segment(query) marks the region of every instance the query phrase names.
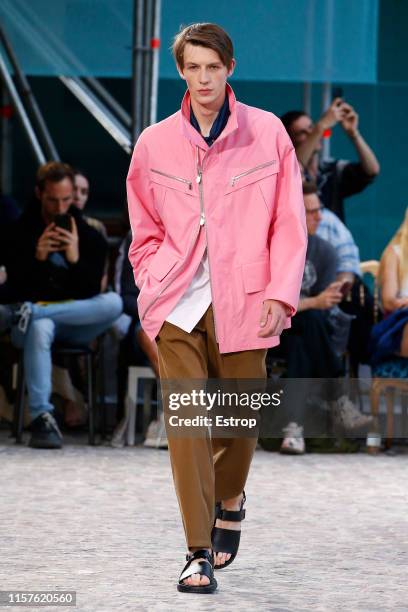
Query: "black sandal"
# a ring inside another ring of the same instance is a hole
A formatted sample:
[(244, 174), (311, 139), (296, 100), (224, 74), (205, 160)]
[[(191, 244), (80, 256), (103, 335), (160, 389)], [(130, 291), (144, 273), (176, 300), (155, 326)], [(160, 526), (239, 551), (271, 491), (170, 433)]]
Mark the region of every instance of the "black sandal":
[[(213, 570), (214, 564), (213, 553), (205, 549), (201, 549), (194, 552), (187, 553), (186, 558), (187, 562), (180, 575), (178, 584), (177, 585), (177, 590), (181, 592), (196, 593), (205, 593), (203, 594), (213, 593), (217, 587), (217, 582), (214, 577)], [(198, 574), (209, 577), (209, 585), (204, 585), (196, 586), (184, 584), (183, 581), (193, 574)], [(196, 559), (200, 559), (205, 559), (197, 562)]]
[(214, 527), (213, 527), (211, 536), (212, 538), (212, 545), (215, 556), (219, 552), (231, 554), (231, 557), (222, 565), (214, 565), (214, 569), (216, 570), (225, 568), (233, 562), (238, 552), (240, 540), (241, 531), (216, 527), (215, 524), (216, 519), (238, 522), (244, 520), (245, 516), (245, 510), (243, 506), (246, 500), (245, 490), (243, 493), (243, 498), (240, 506), (240, 510), (236, 511), (232, 511), (221, 508), (221, 502), (216, 503)]

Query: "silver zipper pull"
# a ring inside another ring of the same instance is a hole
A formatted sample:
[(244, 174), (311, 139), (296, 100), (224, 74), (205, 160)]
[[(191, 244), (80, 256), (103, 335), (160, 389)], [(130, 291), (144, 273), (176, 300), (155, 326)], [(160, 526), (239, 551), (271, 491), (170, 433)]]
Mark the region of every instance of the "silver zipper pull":
[(205, 223), (205, 215), (203, 211), (200, 215), (200, 226), (203, 226)]
[(202, 179), (202, 171), (199, 171), (198, 176), (197, 174), (196, 180), (197, 184), (200, 184)]

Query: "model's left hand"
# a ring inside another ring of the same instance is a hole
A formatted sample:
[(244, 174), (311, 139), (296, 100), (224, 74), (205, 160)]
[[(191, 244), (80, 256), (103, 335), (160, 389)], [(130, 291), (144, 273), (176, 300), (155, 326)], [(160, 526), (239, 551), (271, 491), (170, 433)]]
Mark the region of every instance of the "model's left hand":
[(62, 245), (61, 250), (65, 251), (65, 255), (68, 262), (72, 263), (76, 263), (79, 259), (79, 248), (78, 233), (76, 223), (73, 217), (71, 215), (71, 232), (59, 227), (56, 227), (55, 230), (58, 235), (58, 239)]
[(349, 136), (354, 136), (358, 132), (359, 116), (351, 105), (344, 103), (343, 107), (345, 114), (341, 122), (342, 127)]
[(288, 314), (289, 307), (280, 301), (268, 299), (263, 302), (262, 310), (260, 320), (260, 327), (261, 329), (258, 333), (258, 337), (262, 337), (279, 336), (282, 332), (284, 328)]

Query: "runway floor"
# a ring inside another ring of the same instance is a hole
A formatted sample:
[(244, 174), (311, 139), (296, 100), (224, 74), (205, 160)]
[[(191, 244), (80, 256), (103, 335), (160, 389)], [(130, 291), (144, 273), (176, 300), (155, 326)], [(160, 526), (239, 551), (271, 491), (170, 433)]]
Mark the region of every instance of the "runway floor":
[(66, 445), (62, 451), (37, 450), (15, 446), (3, 430), (0, 436), (0, 525), (0, 590), (76, 590), (78, 610), (86, 612), (122, 611), (247, 610), (290, 612), (317, 611), (400, 612), (408, 610), (407, 564), (408, 532), (407, 456), (327, 455), (312, 454), (301, 457), (287, 457), (259, 450), (256, 454), (247, 487), (247, 512), (239, 555), (231, 567), (217, 574), (219, 588), (216, 594), (197, 596), (178, 593), (174, 585), (184, 562), (184, 540), (166, 451), (138, 448), (87, 447), (85, 435)]

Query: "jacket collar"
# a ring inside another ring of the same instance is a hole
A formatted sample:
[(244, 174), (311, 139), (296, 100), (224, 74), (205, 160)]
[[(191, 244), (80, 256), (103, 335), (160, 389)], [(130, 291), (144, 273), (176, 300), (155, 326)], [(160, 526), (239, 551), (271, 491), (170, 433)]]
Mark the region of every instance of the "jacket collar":
[[(210, 148), (197, 131), (191, 124), (190, 119), (190, 92), (187, 90), (182, 100), (180, 116), (180, 121), (181, 133), (192, 142), (193, 145), (197, 146), (206, 151)], [(236, 99), (233, 91), (230, 85), (227, 82), (226, 89), (226, 93), (228, 96), (230, 115), (227, 124), (220, 135), (212, 146), (214, 146), (238, 128), (238, 124), (236, 106)]]

